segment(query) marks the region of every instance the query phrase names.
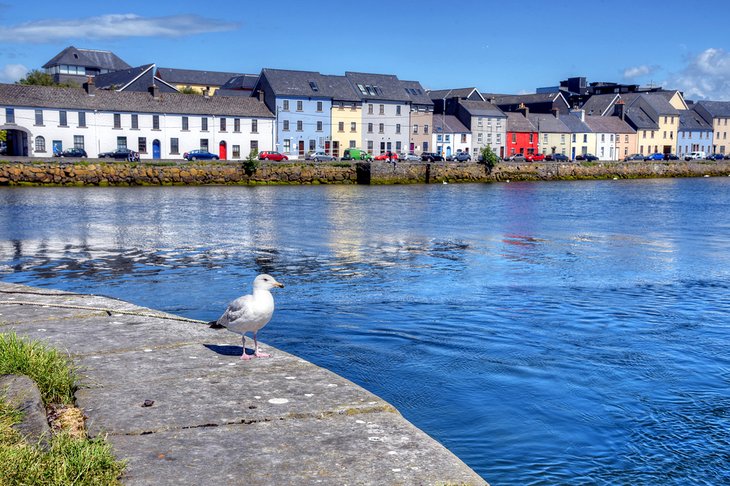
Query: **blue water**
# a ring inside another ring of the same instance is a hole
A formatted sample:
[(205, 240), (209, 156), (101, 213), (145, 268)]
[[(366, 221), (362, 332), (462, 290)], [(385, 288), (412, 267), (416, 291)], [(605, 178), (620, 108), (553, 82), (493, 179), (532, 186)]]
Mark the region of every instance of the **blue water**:
[(278, 308), (273, 320), (260, 334), (261, 340), (335, 371), (391, 402), (412, 422), (448, 447), (493, 485), (560, 484), (730, 484), (730, 216), (730, 178), (372, 187), (0, 188), (0, 279), (31, 285), (114, 296), (138, 304), (204, 320), (216, 319), (228, 301), (248, 290), (256, 273), (267, 271), (288, 286), (276, 294)]

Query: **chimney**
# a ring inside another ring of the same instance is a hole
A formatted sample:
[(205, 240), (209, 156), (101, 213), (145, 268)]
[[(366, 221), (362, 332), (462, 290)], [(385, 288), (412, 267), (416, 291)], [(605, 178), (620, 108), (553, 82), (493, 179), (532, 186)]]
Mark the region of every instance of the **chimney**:
[(618, 100), (614, 106), (614, 116), (618, 116), (621, 120), (625, 120), (625, 103), (622, 99)]
[(497, 99), (493, 96), (489, 97), (488, 101), (492, 104), (494, 104), (496, 100)]
[(569, 113), (576, 116), (583, 122), (585, 122), (585, 110), (579, 109), (574, 109)]
[(203, 90), (203, 94), (204, 98), (208, 99), (210, 96), (210, 87), (205, 87)]
[(152, 96), (155, 99), (159, 99), (160, 97), (159, 87), (155, 84), (153, 83), (150, 87), (149, 85), (148, 91)]
[(263, 90), (259, 90), (258, 92), (257, 90), (257, 97), (260, 103), (264, 101), (264, 94)]
[(525, 106), (525, 104), (524, 103), (520, 103), (520, 104), (516, 111), (523, 114), (523, 117), (524, 115), (526, 119), (529, 113), (529, 108)]
[(559, 119), (560, 113), (560, 112), (558, 108), (552, 108), (551, 111), (553, 115), (556, 119)]
[(91, 76), (87, 76), (87, 80), (83, 85), (83, 87), (86, 92), (89, 96), (94, 96), (96, 89), (94, 78)]

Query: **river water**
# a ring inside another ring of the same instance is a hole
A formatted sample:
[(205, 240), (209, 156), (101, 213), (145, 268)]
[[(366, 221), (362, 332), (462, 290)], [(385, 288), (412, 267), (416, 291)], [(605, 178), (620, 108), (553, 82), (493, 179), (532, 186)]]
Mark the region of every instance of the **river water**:
[(730, 483), (730, 217), (730, 178), (664, 180), (390, 186), (103, 188), (0, 188), (0, 278), (6, 281), (116, 297), (145, 306), (207, 321), (217, 318), (229, 300), (250, 291), (250, 282), (258, 272), (269, 272), (288, 286), (276, 293), (277, 309), (273, 320), (258, 336), (265, 342), (335, 371), (394, 404), (405, 417), (449, 448), (493, 485), (562, 484), (724, 484)]

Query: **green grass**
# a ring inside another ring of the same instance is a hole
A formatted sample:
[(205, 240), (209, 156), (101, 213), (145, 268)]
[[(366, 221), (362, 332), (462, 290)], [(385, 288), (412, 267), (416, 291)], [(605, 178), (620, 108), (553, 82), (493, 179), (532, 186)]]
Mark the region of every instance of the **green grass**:
[[(22, 419), (22, 414), (10, 406), (0, 390), (0, 485), (26, 485), (55, 486), (78, 485), (119, 485), (118, 479), (124, 468), (124, 463), (117, 461), (112, 454), (110, 445), (103, 436), (92, 439), (76, 438), (64, 431), (53, 436), (50, 447), (47, 451), (35, 444), (29, 444), (11, 427)], [(0, 335), (0, 374), (11, 373), (28, 375), (37, 383), (45, 403), (73, 403), (73, 394), (76, 371), (62, 354), (39, 343), (20, 338), (14, 333)]]

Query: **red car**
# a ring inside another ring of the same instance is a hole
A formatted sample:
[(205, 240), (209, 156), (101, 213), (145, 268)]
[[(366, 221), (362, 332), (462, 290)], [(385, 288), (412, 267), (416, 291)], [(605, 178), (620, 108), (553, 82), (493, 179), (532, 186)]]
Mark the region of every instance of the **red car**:
[(536, 153), (534, 154), (527, 154), (525, 157), (527, 162), (538, 161), (544, 161), (545, 159), (545, 155), (541, 153)]
[(272, 151), (261, 151), (258, 156), (259, 160), (270, 160), (277, 161), (288, 160), (287, 156), (278, 152)]
[(380, 154), (374, 157), (374, 160), (382, 160), (397, 161), (398, 157), (397, 153), (393, 152), (388, 152)]

